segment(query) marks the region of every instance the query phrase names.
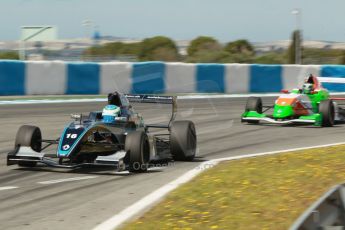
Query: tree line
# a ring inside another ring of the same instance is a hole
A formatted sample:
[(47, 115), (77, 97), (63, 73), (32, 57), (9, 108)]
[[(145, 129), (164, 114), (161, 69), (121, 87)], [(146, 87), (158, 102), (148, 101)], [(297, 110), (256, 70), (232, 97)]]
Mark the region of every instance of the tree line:
[(135, 56), (138, 61), (159, 61), (174, 62), (179, 61), (183, 62), (200, 63), (212, 62), (215, 63), (226, 63), (230, 62), (245, 63), (251, 62), (255, 57), (255, 52), (253, 46), (246, 40), (239, 40), (227, 43), (225, 46), (221, 45), (217, 40), (211, 37), (203, 36), (198, 37), (190, 42), (190, 44), (187, 49), (187, 54), (183, 55), (179, 54), (177, 46), (173, 40), (164, 36), (155, 36), (157, 37), (147, 38), (140, 42), (132, 43), (124, 43), (118, 42), (110, 43), (100, 46), (95, 46), (85, 50), (83, 54), (86, 57), (91, 56), (117, 56), (126, 55)]
[[(257, 54), (253, 46), (248, 40), (242, 39), (222, 44), (213, 37), (205, 36), (200, 36), (192, 40), (187, 48), (186, 55), (179, 54), (177, 46), (173, 40), (164, 36), (158, 36), (144, 39), (143, 41), (134, 43), (124, 43), (120, 42), (108, 43), (104, 45), (91, 47), (85, 50), (83, 54), (84, 57), (119, 56), (131, 56), (137, 61), (160, 61), (173, 62), (204, 63), (247, 63), (270, 64), (292, 64), (296, 63), (295, 57), (296, 45), (298, 44), (300, 37), (299, 31), (293, 31), (290, 45), (287, 50), (274, 51)], [(305, 49), (301, 46), (303, 64), (345, 64), (345, 50), (335, 49), (325, 49), (311, 48)]]
[[(290, 45), (287, 50), (280, 50), (261, 53), (256, 52), (253, 45), (247, 39), (242, 39), (233, 41), (223, 44), (212, 37), (206, 36), (200, 36), (192, 40), (186, 48), (186, 54), (179, 54), (178, 48), (175, 42), (170, 38), (163, 36), (157, 36), (145, 39), (139, 42), (131, 43), (113, 42), (102, 45), (98, 45), (85, 49), (82, 54), (81, 59), (86, 61), (109, 60), (152, 61), (178, 62), (199, 63), (247, 63), (270, 64), (292, 64), (296, 63), (296, 46), (300, 44), (301, 34), (297, 31), (293, 31)], [(345, 64), (345, 50), (339, 49), (333, 49), (305, 48), (301, 47), (301, 56), (303, 64)], [(0, 59), (19, 59), (18, 54), (15, 52), (0, 52)]]

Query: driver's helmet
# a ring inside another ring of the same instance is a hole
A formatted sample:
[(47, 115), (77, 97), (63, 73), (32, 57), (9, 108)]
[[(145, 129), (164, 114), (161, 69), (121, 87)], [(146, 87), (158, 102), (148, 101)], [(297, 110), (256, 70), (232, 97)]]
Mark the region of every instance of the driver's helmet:
[(105, 106), (102, 113), (103, 121), (105, 123), (115, 123), (115, 118), (119, 116), (120, 112), (120, 107), (119, 107), (115, 105), (109, 105)]
[(306, 94), (308, 94), (312, 92), (313, 88), (313, 84), (309, 83), (304, 83), (302, 88), (302, 92)]

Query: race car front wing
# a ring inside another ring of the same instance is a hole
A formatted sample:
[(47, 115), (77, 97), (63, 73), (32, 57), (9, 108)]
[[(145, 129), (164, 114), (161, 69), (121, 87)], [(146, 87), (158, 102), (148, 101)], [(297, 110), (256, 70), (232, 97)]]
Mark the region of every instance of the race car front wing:
[(279, 124), (292, 124), (296, 123), (305, 124), (315, 124), (315, 121), (313, 120), (296, 119), (286, 120), (276, 120), (271, 118), (265, 117), (261, 118), (251, 117), (245, 117), (247, 118), (242, 118), (242, 121), (262, 121), (270, 123)]
[(17, 164), (20, 162), (33, 162), (42, 163), (49, 166), (53, 167), (62, 168), (78, 168), (89, 165), (97, 166), (101, 166), (114, 167), (119, 171), (125, 170), (126, 166), (123, 160), (125, 159), (126, 153), (125, 151), (119, 151), (111, 155), (105, 156), (98, 156), (94, 162), (90, 163), (68, 164), (63, 164), (59, 161), (52, 157), (48, 157), (46, 153), (34, 151), (31, 147), (21, 146), (7, 154), (7, 166)]
[(316, 114), (305, 116), (300, 116), (299, 118), (293, 119), (279, 119), (266, 116), (268, 115), (258, 113), (255, 111), (248, 111), (243, 114), (242, 115), (241, 120), (242, 122), (255, 121), (261, 121), (269, 123), (278, 124), (311, 124), (316, 126), (320, 126), (321, 124), (321, 116), (320, 114)]

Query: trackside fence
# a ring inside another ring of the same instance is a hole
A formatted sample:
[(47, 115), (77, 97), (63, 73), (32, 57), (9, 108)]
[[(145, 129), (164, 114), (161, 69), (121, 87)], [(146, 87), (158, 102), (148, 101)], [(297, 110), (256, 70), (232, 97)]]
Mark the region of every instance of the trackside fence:
[[(282, 89), (291, 89), (302, 83), (304, 78), (311, 73), (321, 77), (345, 77), (345, 66), (339, 65), (268, 65), (246, 64), (197, 64), (153, 62), (110, 62), (102, 63), (47, 61), (6, 61), (0, 61), (0, 95), (28, 95), (81, 94), (105, 94), (116, 90), (126, 93), (227, 93), (231, 94), (262, 93), (278, 92)], [(325, 87), (332, 91), (345, 92), (345, 85), (326, 83)]]

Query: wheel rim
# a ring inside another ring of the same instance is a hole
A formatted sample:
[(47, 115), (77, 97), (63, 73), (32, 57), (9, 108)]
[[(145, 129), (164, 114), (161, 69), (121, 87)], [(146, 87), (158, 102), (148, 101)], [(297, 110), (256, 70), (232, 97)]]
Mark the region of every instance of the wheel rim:
[(262, 113), (262, 102), (260, 101), (258, 105), (257, 111), (258, 113)]
[(141, 153), (142, 157), (142, 162), (143, 164), (147, 164), (147, 163), (149, 160), (149, 144), (146, 136), (144, 139), (144, 143), (143, 141), (141, 152), (142, 151)]
[(138, 162), (139, 164), (140, 169), (137, 171), (146, 171), (146, 170), (148, 167), (149, 158), (149, 154), (146, 153), (149, 153), (149, 145), (148, 141), (147, 136), (144, 136), (142, 142), (140, 146), (140, 162)]
[(195, 154), (196, 142), (196, 134), (194, 126), (190, 125), (189, 128), (188, 142), (188, 146), (190, 149), (186, 150), (193, 155)]
[(334, 107), (333, 103), (331, 101), (331, 108), (329, 112), (330, 118), (330, 123), (333, 124), (334, 122), (334, 118), (335, 114)]
[(39, 152), (41, 151), (41, 137), (40, 133), (36, 130), (33, 135), (32, 137), (31, 144), (31, 148), (36, 151)]

